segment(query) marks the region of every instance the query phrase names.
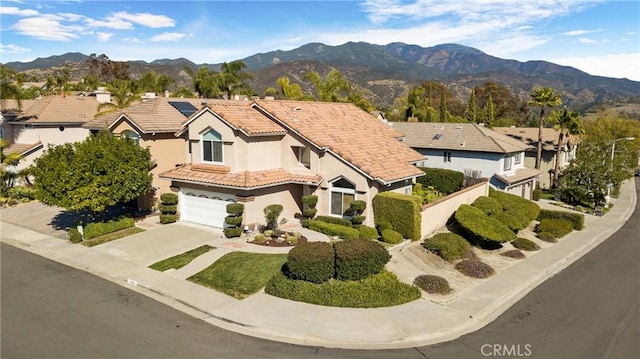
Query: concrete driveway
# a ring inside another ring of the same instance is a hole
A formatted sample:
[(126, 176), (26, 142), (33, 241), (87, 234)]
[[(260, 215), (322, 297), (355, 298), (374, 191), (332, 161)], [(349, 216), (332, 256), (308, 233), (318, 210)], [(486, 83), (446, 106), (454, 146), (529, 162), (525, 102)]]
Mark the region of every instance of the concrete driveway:
[(78, 217), (58, 207), (51, 207), (35, 201), (23, 204), (15, 206), (0, 209), (0, 217), (2, 221), (11, 223), (40, 233), (59, 238), (66, 238), (67, 234), (66, 229), (76, 225)]

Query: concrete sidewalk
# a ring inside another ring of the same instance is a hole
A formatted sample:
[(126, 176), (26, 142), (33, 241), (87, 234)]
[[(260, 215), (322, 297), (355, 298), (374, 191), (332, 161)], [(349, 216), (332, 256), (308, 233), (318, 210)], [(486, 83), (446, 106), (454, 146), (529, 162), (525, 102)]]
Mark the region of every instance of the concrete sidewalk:
[[(613, 199), (614, 206), (603, 218), (585, 214), (585, 230), (573, 232), (556, 243), (521, 261), (444, 304), (439, 304), (423, 299), (389, 308), (361, 309), (325, 307), (281, 299), (259, 293), (241, 301), (184, 280), (188, 276), (206, 267), (214, 260), (228, 251), (243, 250), (271, 253), (285, 252), (289, 248), (273, 248), (251, 245), (241, 240), (223, 238), (219, 230), (195, 225), (157, 226), (147, 223), (145, 236), (137, 238), (138, 234), (120, 240), (89, 248), (25, 229), (2, 221), (2, 241), (99, 276), (128, 287), (217, 326), (243, 334), (294, 344), (341, 348), (376, 349), (422, 346), (450, 340), (481, 328), (492, 321), (539, 284), (571, 264), (619, 229), (632, 214), (637, 202), (634, 179), (623, 184), (619, 199)], [(178, 271), (159, 272), (146, 267), (154, 262), (196, 247), (203, 244), (214, 245), (217, 249), (208, 255), (210, 260), (198, 260)], [(541, 208), (560, 209), (546, 201), (539, 201)]]

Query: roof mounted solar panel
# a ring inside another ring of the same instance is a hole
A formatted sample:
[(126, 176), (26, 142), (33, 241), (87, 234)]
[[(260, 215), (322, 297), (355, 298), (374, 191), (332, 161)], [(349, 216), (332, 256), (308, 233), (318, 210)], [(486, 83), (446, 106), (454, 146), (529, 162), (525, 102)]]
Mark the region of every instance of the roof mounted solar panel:
[(436, 133), (433, 137), (432, 139), (437, 140), (439, 140), (441, 138), (442, 134), (438, 133)]
[(169, 104), (173, 106), (177, 110), (186, 117), (189, 117), (197, 111), (197, 109), (194, 105), (189, 102), (179, 101), (169, 101)]

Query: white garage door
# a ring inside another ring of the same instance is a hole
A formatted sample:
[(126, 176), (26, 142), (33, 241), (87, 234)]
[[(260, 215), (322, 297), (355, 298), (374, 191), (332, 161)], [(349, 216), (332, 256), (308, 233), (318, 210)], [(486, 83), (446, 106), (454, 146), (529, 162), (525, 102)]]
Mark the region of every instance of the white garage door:
[(233, 196), (219, 194), (207, 192), (183, 189), (179, 200), (181, 213), (180, 220), (215, 227), (224, 228), (224, 219), (227, 215), (226, 206), (236, 200)]

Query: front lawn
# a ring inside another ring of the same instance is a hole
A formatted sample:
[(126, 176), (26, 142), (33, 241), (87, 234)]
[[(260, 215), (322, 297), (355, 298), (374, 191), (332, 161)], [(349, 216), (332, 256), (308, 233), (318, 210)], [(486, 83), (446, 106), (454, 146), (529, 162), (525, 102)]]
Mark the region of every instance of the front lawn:
[(266, 285), (268, 280), (280, 271), (287, 258), (287, 254), (265, 254), (242, 252), (231, 252), (220, 258), (207, 268), (200, 272), (188, 278), (189, 281), (214, 289), (238, 299), (242, 299), (257, 292)]
[(174, 256), (169, 258), (155, 263), (148, 267), (159, 271), (165, 271), (169, 269), (179, 269), (189, 264), (192, 260), (201, 255), (216, 248), (208, 245), (203, 245), (179, 255)]

